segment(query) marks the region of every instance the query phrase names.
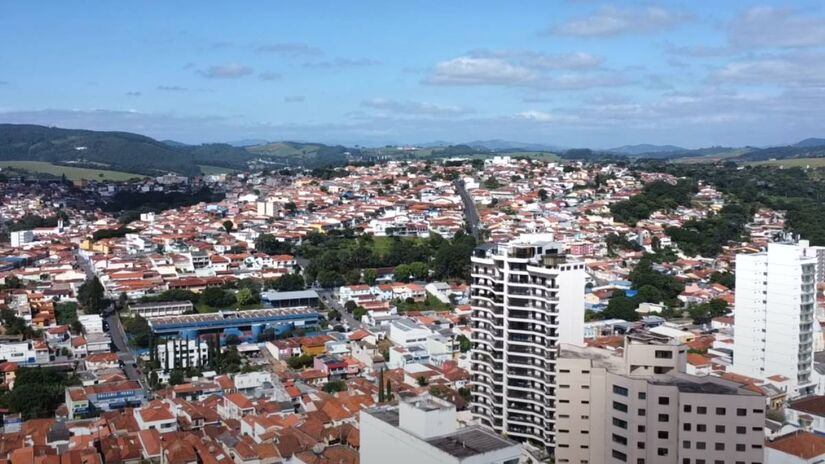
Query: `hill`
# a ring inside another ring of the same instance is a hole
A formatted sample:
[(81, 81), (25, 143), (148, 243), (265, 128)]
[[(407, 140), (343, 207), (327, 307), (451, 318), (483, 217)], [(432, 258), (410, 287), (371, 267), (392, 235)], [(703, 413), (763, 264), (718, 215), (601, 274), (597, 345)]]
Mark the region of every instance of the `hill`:
[(509, 151), (556, 151), (562, 148), (558, 146), (535, 143), (516, 142), (497, 139), (491, 140), (469, 142), (462, 144), (479, 150), (500, 152)]
[(675, 153), (689, 151), (682, 147), (671, 145), (669, 145), (635, 144), (637, 145), (626, 145), (606, 150), (606, 151), (629, 156), (635, 156), (647, 154)]
[(800, 147), (804, 148), (809, 147), (816, 147), (825, 146), (825, 139), (821, 138), (807, 138), (793, 145), (795, 147)]
[(773, 147), (753, 149), (735, 159), (737, 161), (762, 161), (775, 159), (779, 160), (801, 158), (816, 158), (825, 156), (825, 146), (784, 146), (780, 147)]
[(68, 129), (31, 125), (0, 124), (0, 160), (40, 161), (55, 163), (65, 163), (70, 162), (81, 167), (105, 168), (113, 170), (155, 175), (170, 171), (193, 176), (199, 172), (191, 157), (183, 150), (145, 136), (124, 132), (108, 132)]

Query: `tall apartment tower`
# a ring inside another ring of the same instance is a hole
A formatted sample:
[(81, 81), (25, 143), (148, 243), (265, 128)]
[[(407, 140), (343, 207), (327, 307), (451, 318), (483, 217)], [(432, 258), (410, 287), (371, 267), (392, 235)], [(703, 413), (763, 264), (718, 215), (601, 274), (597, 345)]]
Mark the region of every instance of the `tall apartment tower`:
[(735, 322), (733, 372), (756, 378), (763, 378), (778, 375), (786, 377), (793, 388), (792, 395), (804, 395), (812, 392), (813, 345), (817, 260), (816, 250), (810, 248), (807, 241), (801, 240), (796, 243), (769, 243), (767, 251), (754, 254), (739, 254), (736, 258)]
[(548, 234), (526, 234), (506, 244), (487, 244), (476, 249), (472, 258), (472, 362), (473, 391), (472, 400), (474, 416), (484, 425), (515, 440), (542, 444), (546, 450), (552, 450), (555, 442), (556, 374), (556, 353), (560, 343), (581, 344), (583, 336), (585, 270), (584, 263), (568, 261), (562, 253), (562, 246)]
[(687, 346), (653, 333), (629, 333), (619, 356), (615, 352), (597, 348), (562, 345), (558, 358), (557, 431), (555, 463), (618, 464), (622, 463), (665, 464), (763, 463), (766, 398), (750, 387), (712, 376), (699, 377), (686, 374)]

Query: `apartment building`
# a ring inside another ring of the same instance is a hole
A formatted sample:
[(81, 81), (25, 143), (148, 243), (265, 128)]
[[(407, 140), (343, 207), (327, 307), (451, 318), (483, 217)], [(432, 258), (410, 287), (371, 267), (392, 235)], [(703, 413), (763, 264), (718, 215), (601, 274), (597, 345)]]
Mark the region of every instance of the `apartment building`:
[(397, 464), (439, 463), (468, 464), (518, 464), (522, 449), (518, 443), (504, 438), (481, 426), (458, 427), (455, 405), (434, 397), (425, 396), (401, 401), (396, 405), (386, 405), (360, 411), (360, 463), (365, 464), (384, 464), (390, 462)]
[(471, 318), (472, 328), (471, 368), (474, 387), (472, 400), (474, 416), (484, 425), (513, 439), (540, 444), (549, 451), (555, 444), (556, 354), (559, 343), (581, 344), (583, 335), (585, 270), (583, 262), (569, 261), (560, 251), (564, 248), (547, 234), (526, 234), (508, 243), (484, 245), (476, 249), (472, 258)]
[(628, 334), (621, 356), (603, 349), (562, 344), (557, 361), (556, 443), (555, 458), (557, 463), (712, 464), (764, 463), (765, 397), (743, 385), (712, 376), (699, 377), (686, 374), (687, 346), (649, 332)]
[(816, 250), (811, 249), (807, 241), (801, 240), (795, 243), (770, 243), (764, 252), (752, 254), (739, 254), (736, 258), (736, 297), (733, 372), (760, 379), (778, 375), (789, 379), (789, 395), (797, 396), (813, 393), (815, 385), (812, 377), (817, 265), (818, 261)]
[(157, 356), (161, 368), (165, 370), (203, 366), (208, 361), (209, 355), (209, 344), (199, 339), (170, 339), (157, 345)]

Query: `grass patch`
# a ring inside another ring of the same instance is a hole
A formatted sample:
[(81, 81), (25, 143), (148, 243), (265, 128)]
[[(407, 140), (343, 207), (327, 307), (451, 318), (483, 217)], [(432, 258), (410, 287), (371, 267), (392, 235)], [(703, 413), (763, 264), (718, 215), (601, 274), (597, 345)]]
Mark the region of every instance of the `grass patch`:
[(0, 167), (5, 168), (9, 168), (47, 174), (59, 177), (65, 175), (68, 180), (94, 180), (125, 181), (136, 178), (142, 178), (147, 176), (127, 172), (88, 168), (55, 165), (47, 162), (33, 161), (1, 161)]
[(825, 167), (825, 158), (795, 158), (793, 159), (771, 160), (749, 163), (747, 165), (758, 166), (770, 166), (787, 168), (798, 167), (807, 168), (805, 167), (816, 168)]
[(203, 175), (211, 175), (230, 174), (235, 173), (240, 171), (234, 169), (225, 167), (206, 165), (198, 165)]

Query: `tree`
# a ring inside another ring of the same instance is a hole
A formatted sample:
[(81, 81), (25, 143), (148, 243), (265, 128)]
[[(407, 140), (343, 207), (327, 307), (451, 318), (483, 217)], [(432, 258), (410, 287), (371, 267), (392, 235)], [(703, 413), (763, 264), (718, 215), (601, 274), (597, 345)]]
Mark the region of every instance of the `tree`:
[(416, 383), (421, 387), (427, 386), (429, 382), (428, 381), (427, 377), (423, 376), (420, 376), (416, 378)]
[(460, 350), (463, 354), (467, 352), (471, 349), (472, 345), (471, 341), (464, 335), (458, 335), (457, 339), (459, 343)]
[(629, 321), (635, 321), (639, 319), (639, 315), (636, 311), (638, 305), (635, 299), (623, 296), (615, 296), (609, 300), (608, 306), (601, 314), (602, 318), (609, 319), (614, 318)]
[(357, 304), (356, 302), (352, 300), (348, 300), (344, 305), (344, 309), (349, 313), (351, 313), (357, 308)]
[(326, 383), (322, 388), (324, 392), (330, 393), (334, 393), (338, 392), (347, 391), (347, 386), (345, 382), (341, 380), (331, 381)]
[(355, 320), (359, 321), (361, 320), (363, 316), (367, 314), (367, 310), (360, 306), (353, 311), (352, 315)]
[(345, 275), (345, 280), (348, 285), (355, 285), (359, 283), (361, 279), (361, 272), (357, 269), (352, 269), (347, 271)]
[(547, 190), (543, 189), (541, 189), (538, 191), (538, 195), (541, 202), (546, 202), (548, 198), (548, 194)]
[(382, 368), (379, 373), (378, 384), (378, 402), (382, 404), (385, 400), (384, 381), (384, 371), (386, 371)]
[(386, 386), (385, 393), (385, 400), (388, 401), (392, 401), (393, 397), (392, 388), (390, 379), (386, 380), (385, 388)]
[(225, 220), (222, 224), (223, 227), (226, 232), (226, 233), (230, 233), (233, 230), (234, 226), (233, 222), (230, 220)]
[(412, 270), (410, 265), (406, 264), (401, 264), (396, 266), (394, 270), (393, 278), (397, 281), (403, 282), (407, 282), (412, 276)]
[(118, 309), (121, 310), (126, 309), (129, 300), (128, 296), (125, 292), (121, 292), (118, 298)]
[(329, 270), (323, 270), (318, 273), (317, 279), (320, 286), (324, 288), (329, 289), (343, 285), (344, 280), (341, 274), (335, 271)]
[(87, 312), (94, 313), (99, 313), (105, 306), (105, 290), (97, 276), (93, 276), (92, 278), (86, 280), (78, 290), (77, 295), (78, 300)]
[(154, 389), (158, 387), (159, 383), (159, 380), (157, 372), (153, 370), (150, 374), (149, 376), (149, 380), (148, 380), (150, 388)]
[(254, 296), (249, 288), (243, 288), (237, 292), (236, 297), (237, 304), (242, 307), (252, 303), (254, 299)]
[(215, 287), (208, 287), (201, 293), (200, 300), (202, 303), (214, 308), (229, 307), (236, 303), (236, 297), (229, 292), (221, 288)]
[(710, 282), (720, 284), (730, 289), (735, 289), (735, 277), (733, 273), (727, 272), (713, 272), (710, 277)]
[(409, 267), (411, 275), (417, 280), (426, 280), (429, 276), (429, 268), (427, 264), (423, 262), (417, 261), (410, 264)]
[(314, 361), (314, 357), (310, 355), (302, 355), (298, 356), (294, 356), (287, 359), (287, 363), (289, 367), (296, 370), (311, 366)]
[(364, 282), (368, 285), (374, 285), (376, 281), (377, 277), (376, 271), (373, 269), (365, 269), (363, 272), (363, 278)]
[(169, 384), (172, 386), (183, 384), (185, 381), (185, 372), (181, 369), (177, 368), (172, 370), (169, 377)]
[(305, 280), (300, 274), (294, 273), (289, 273), (267, 282), (267, 286), (277, 291), (292, 291), (303, 290), (306, 286)]
[(151, 330), (146, 319), (139, 315), (136, 315), (132, 317), (123, 318), (122, 321), (124, 331), (128, 334), (130, 343), (134, 346), (140, 348), (148, 348), (151, 342), (152, 334)]
[(255, 249), (263, 253), (271, 255), (284, 254), (290, 254), (292, 251), (292, 243), (285, 241), (281, 241), (271, 234), (260, 234), (255, 240)]

